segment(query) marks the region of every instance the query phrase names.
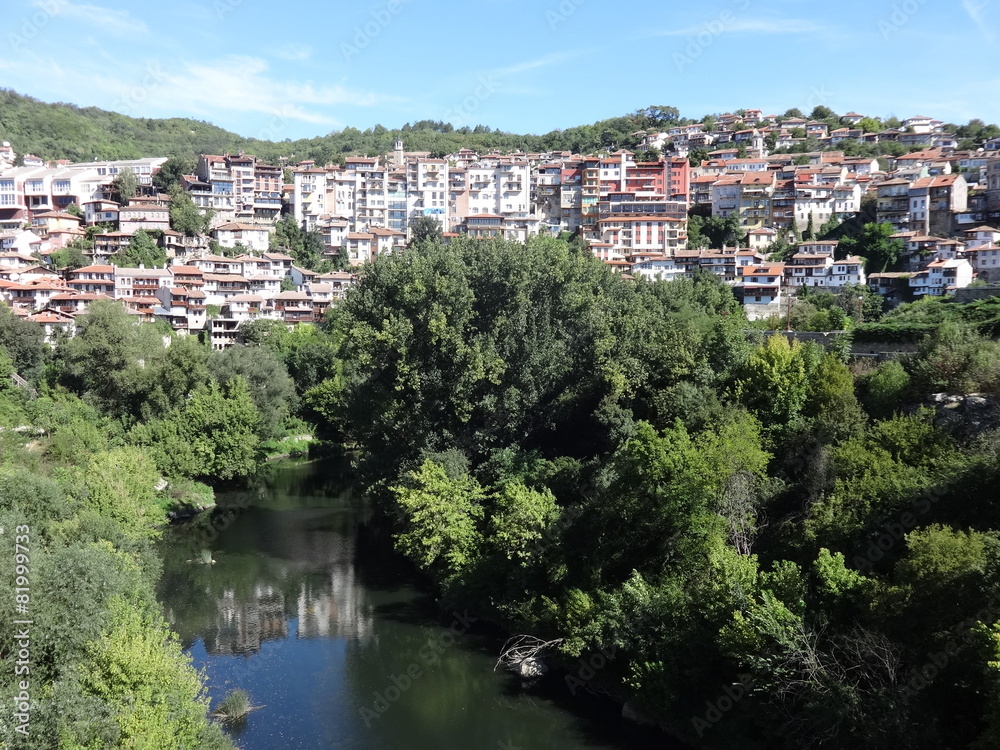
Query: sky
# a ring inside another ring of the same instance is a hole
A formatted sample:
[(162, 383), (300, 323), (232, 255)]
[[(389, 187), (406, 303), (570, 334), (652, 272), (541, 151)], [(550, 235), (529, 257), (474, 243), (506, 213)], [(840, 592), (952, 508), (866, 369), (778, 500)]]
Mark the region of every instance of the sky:
[(344, 128), (397, 127), (426, 118), (471, 126), (481, 123), (507, 132), (539, 134), (625, 114), (650, 105), (675, 105), (686, 118), (755, 107), (778, 115), (795, 106), (807, 114), (817, 105), (879, 117), (924, 115), (962, 124), (973, 118), (1000, 123), (1000, 69), (991, 64), (1000, 42), (1000, 4), (994, 0), (841, 0), (835, 4), (799, 0), (710, 0), (694, 3), (617, 0), (392, 0), (371, 4), (329, 0), (163, 0), (159, 2), (107, 0), (4, 0), (4, 30), (0, 32), (0, 86), (47, 101), (99, 107), (138, 117), (194, 117), (249, 137), (279, 140), (319, 136)]

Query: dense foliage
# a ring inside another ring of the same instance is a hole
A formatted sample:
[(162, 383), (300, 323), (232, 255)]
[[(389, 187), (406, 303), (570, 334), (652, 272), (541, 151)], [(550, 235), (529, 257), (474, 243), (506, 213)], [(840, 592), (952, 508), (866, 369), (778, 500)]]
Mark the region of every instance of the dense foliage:
[[(154, 592), (161, 564), (153, 543), (165, 521), (171, 495), (159, 490), (160, 471), (146, 452), (122, 445), (111, 423), (74, 395), (57, 391), (35, 397), (28, 391), (12, 386), (6, 375), (0, 383), (0, 539), (11, 568), (0, 580), (3, 616), (0, 620), (0, 693), (9, 713), (26, 680), (30, 697), (30, 722), (25, 737), (10, 716), (0, 724), (0, 744), (9, 748), (89, 749), (142, 748), (221, 750), (234, 747), (218, 726), (207, 720), (208, 700), (202, 681), (163, 620)], [(15, 612), (15, 586), (25, 586), (14, 575), (14, 539), (22, 544), (24, 571), (30, 593), (25, 611)], [(29, 643), (14, 640), (24, 619), (30, 619)], [(15, 671), (24, 646), (30, 650), (26, 671)], [(9, 330), (0, 335), (0, 353), (12, 341)]]
[[(532, 239), (526, 246), (494, 241), (426, 242), (404, 254), (379, 258), (363, 270), (360, 284), (332, 314), (326, 332), (337, 345), (337, 367), (304, 395), (314, 418), (355, 447), (360, 476), (397, 525), (397, 546), (437, 581), (445, 599), (470, 604), (513, 629), (561, 641), (567, 658), (615, 648), (618, 656), (598, 680), (625, 686), (636, 706), (691, 740), (719, 747), (989, 747), (998, 733), (1000, 542), (993, 487), (1000, 474), (996, 420), (970, 425), (918, 406), (938, 391), (995, 393), (1000, 386), (1000, 347), (963, 323), (941, 325), (913, 356), (871, 368), (847, 366), (838, 354), (779, 335), (754, 341), (730, 290), (709, 276), (663, 283), (628, 282), (560, 240)], [(859, 298), (817, 299), (813, 310), (850, 315)], [(876, 317), (875, 302), (861, 296), (859, 315)]]
[[(376, 258), (321, 328), (258, 319), (242, 326), (246, 346), (215, 353), (200, 341), (136, 321), (117, 304), (96, 304), (80, 320), (80, 333), (48, 349), (35, 326), (0, 308), (0, 421), (27, 432), (2, 431), (4, 465), (21, 462), (8, 481), (36, 483), (6, 495), (45, 532), (69, 587), (93, 585), (72, 571), (99, 564), (109, 584), (89, 606), (88, 626), (51, 640), (53, 726), (93, 714), (80, 745), (110, 746), (129, 731), (209, 732), (189, 706), (198, 689), (170, 646), (142, 661), (134, 655), (168, 639), (132, 574), (144, 576), (149, 539), (172, 497), (155, 490), (159, 476), (197, 496), (201, 485), (245, 481), (281, 438), (311, 431), (351, 448), (360, 480), (395, 526), (397, 546), (439, 585), (442, 597), (516, 630), (559, 641), (562, 659), (616, 653), (596, 682), (626, 694), (637, 708), (690, 740), (717, 747), (992, 748), (1000, 734), (1000, 517), (994, 499), (1000, 473), (1000, 356), (995, 299), (963, 305), (947, 299), (916, 302), (883, 315), (880, 300), (860, 289), (807, 294), (796, 314), (815, 328), (919, 327), (914, 354), (883, 363), (846, 362), (843, 346), (824, 349), (752, 328), (729, 288), (709, 274), (664, 283), (622, 279), (572, 241), (535, 237), (526, 244), (458, 239), (445, 247), (432, 236), (406, 251)], [(120, 721), (123, 669), (144, 701), (154, 680), (170, 686), (185, 711), (164, 714), (159, 704), (142, 709), (127, 726)], [(9, 385), (14, 370), (27, 376), (36, 393)], [(17, 447), (38, 437), (30, 453)]]

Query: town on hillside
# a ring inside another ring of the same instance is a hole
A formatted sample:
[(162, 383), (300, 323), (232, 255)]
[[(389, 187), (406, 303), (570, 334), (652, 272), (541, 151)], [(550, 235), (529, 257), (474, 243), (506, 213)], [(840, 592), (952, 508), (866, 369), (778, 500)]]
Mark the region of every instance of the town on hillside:
[[(318, 321), (357, 279), (353, 270), (377, 256), (403, 250), (416, 230), (432, 221), (445, 243), (458, 236), (526, 241), (532, 235), (575, 236), (599, 258), (625, 275), (667, 280), (707, 270), (732, 286), (751, 318), (770, 316), (804, 287), (836, 291), (860, 283), (893, 300), (952, 293), (975, 282), (1000, 280), (1000, 145), (1000, 138), (983, 139), (981, 148), (960, 150), (961, 140), (939, 120), (916, 115), (889, 129), (856, 112), (823, 120), (742, 110), (660, 132), (638, 132), (643, 151), (613, 150), (595, 156), (570, 153), (479, 153), (466, 149), (434, 159), (432, 153), (407, 151), (401, 140), (383, 157), (348, 157), (340, 166), (304, 161), (287, 167), (265, 164), (249, 154), (201, 155), (192, 174), (178, 174), (168, 195), (156, 179), (168, 158), (76, 163), (18, 156), (11, 142), (0, 146), (0, 298), (20, 315), (44, 325), (47, 336), (75, 333), (75, 318), (97, 299), (117, 299), (142, 320), (164, 320), (180, 333), (206, 333), (215, 349), (238, 342), (242, 322), (263, 316), (293, 324)], [(901, 252), (891, 271), (839, 249), (841, 242), (822, 231), (852, 221), (890, 225)], [(282, 220), (321, 243), (325, 268), (300, 262), (278, 236)], [(178, 226), (170, 209), (184, 200), (204, 219), (202, 227)], [(728, 220), (731, 241), (711, 242), (700, 230), (706, 220)], [(850, 144), (891, 145), (876, 156), (846, 156)], [(122, 262), (147, 244), (156, 244), (158, 262)]]

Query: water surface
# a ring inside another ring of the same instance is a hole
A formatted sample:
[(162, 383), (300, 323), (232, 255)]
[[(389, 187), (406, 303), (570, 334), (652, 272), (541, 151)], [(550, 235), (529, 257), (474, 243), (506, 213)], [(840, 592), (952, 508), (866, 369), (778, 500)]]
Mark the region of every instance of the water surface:
[(497, 636), (462, 612), (442, 613), (405, 560), (396, 555), (364, 499), (357, 496), (335, 463), (277, 467), (261, 487), (250, 493), (220, 497), (220, 506), (231, 506), (219, 533), (197, 524), (173, 528), (164, 540), (165, 566), (160, 595), (168, 616), (196, 666), (206, 672), (213, 710), (232, 689), (246, 689), (257, 708), (233, 733), (243, 750), (299, 749), (404, 750), (480, 749), (495, 750), (620, 750), (670, 746), (659, 734), (648, 734), (620, 720), (617, 706), (581, 692), (571, 695), (563, 680), (554, 677), (525, 689), (514, 676), (493, 669), (499, 644)]

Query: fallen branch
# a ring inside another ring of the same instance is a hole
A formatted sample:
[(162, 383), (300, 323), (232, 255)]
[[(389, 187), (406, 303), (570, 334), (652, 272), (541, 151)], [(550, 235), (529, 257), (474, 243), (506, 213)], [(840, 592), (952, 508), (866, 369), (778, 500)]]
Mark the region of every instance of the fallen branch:
[(554, 649), (564, 642), (562, 638), (546, 641), (530, 635), (520, 635), (511, 637), (502, 649), (494, 670), (502, 665), (514, 672), (516, 666), (530, 659), (538, 658), (545, 653)]

